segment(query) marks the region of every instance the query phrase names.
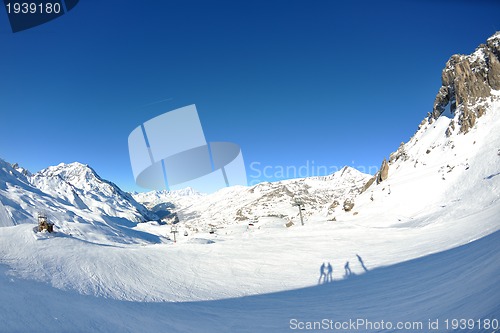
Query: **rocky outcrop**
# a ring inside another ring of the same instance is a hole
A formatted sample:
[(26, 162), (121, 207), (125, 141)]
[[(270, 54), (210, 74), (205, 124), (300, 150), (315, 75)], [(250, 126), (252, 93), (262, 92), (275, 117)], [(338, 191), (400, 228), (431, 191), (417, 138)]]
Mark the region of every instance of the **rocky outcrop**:
[(435, 99), (433, 110), (428, 119), (429, 123), (438, 118), (445, 110), (449, 104), (452, 115), (460, 111), (458, 120), (460, 128), (460, 132), (466, 133), (474, 126), (476, 119), (484, 114), (484, 107), (477, 104), (486, 101), (487, 98), (492, 96), (491, 90), (500, 90), (500, 32), (498, 32), (487, 40), (486, 44), (482, 44), (470, 55), (453, 55), (448, 61), (442, 73), (442, 85)]
[(368, 180), (368, 181), (363, 187), (360, 193), (363, 193), (364, 192), (374, 183), (378, 176), (378, 172), (377, 174), (373, 176), (373, 177)]
[(393, 163), (400, 159), (404, 161), (408, 160), (408, 154), (406, 153), (404, 141), (403, 143), (402, 141), (396, 152), (391, 153), (389, 159), (389, 163)]
[[(363, 187), (360, 192), (361, 193), (365, 192), (371, 186), (375, 183), (379, 184), (388, 178), (389, 166), (389, 164), (385, 158), (384, 159), (379, 170), (373, 177), (368, 180)], [(402, 157), (406, 160), (407, 158), (406, 154), (404, 151), (404, 144), (403, 142), (397, 152), (394, 152), (391, 156), (390, 160), (391, 162), (396, 160)], [(396, 157), (396, 156), (399, 151), (400, 156)]]
[(338, 200), (334, 200), (332, 204), (331, 204), (329, 208), (330, 210), (334, 210), (335, 208), (339, 206), (339, 204)]
[(354, 202), (350, 199), (346, 199), (343, 204), (343, 208), (345, 212), (347, 212), (351, 211), (354, 206)]
[(389, 169), (389, 165), (386, 159), (384, 158), (383, 162), (377, 175), (377, 184), (379, 184), (388, 178)]
[[(488, 108), (488, 103), (497, 98), (498, 94), (493, 91), (500, 91), (500, 32), (497, 32), (487, 40), (486, 44), (481, 44), (471, 55), (453, 55), (448, 61), (442, 73), (442, 84), (435, 99), (433, 111), (428, 113), (419, 125), (418, 130), (424, 129), (442, 115), (448, 106), (453, 116), (444, 134), (449, 137), (458, 130), (462, 133), (466, 133), (476, 124), (477, 118), (483, 116)], [(379, 184), (386, 180), (389, 175), (389, 167), (399, 161), (406, 161), (411, 158), (406, 150), (406, 145), (403, 141), (396, 151), (390, 154), (388, 162), (385, 158), (379, 170), (372, 178), (367, 181), (361, 190), (361, 193), (366, 192), (374, 183)], [(427, 149), (425, 153), (430, 154), (433, 150)], [(417, 158), (414, 163), (415, 168), (419, 162)]]

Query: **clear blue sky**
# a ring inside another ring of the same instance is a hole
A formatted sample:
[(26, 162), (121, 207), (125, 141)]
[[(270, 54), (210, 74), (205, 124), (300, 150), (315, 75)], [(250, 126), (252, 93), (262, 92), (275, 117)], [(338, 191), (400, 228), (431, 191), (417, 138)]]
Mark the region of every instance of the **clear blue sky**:
[(453, 53), (469, 53), (500, 28), (500, 1), (310, 1), (306, 0), (198, 1), (112, 1), (82, 0), (73, 10), (52, 22), (15, 34), (11, 32), (5, 11), (0, 7), (0, 157), (12, 163), (17, 162), (34, 172), (51, 165), (76, 161), (91, 165), (102, 177), (113, 181), (126, 190), (136, 190), (128, 156), (127, 138), (131, 131), (146, 120), (170, 110), (190, 104), (197, 105), (207, 140), (236, 142), (241, 146), (251, 181), (256, 174), (249, 166), (256, 161), (263, 166), (302, 166), (313, 161), (316, 166), (379, 166), (381, 161), (414, 133), (418, 124), (432, 108), (435, 95), (440, 86), (441, 69)]

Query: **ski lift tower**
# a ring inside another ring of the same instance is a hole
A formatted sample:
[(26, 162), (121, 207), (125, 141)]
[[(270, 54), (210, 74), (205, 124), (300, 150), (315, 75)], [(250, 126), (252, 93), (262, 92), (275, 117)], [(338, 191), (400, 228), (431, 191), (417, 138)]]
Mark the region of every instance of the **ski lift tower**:
[(178, 233), (178, 230), (176, 225), (172, 225), (171, 230), (172, 235), (173, 233), (174, 239), (174, 243), (176, 243), (176, 233)]
[(304, 204), (301, 200), (295, 200), (293, 206), (297, 206), (299, 210), (299, 213), (301, 221), (301, 225), (303, 226), (304, 224), (302, 212), (306, 208), (303, 208)]

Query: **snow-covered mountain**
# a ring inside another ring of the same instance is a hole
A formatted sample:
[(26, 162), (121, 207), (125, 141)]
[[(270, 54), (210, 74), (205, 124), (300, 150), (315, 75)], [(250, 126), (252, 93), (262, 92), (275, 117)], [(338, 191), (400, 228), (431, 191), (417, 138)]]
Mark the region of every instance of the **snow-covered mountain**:
[(157, 217), (135, 201), (130, 195), (122, 191), (114, 184), (99, 177), (94, 170), (87, 166), (79, 163), (63, 164), (32, 174), (16, 165), (12, 165), (0, 159), (0, 213), (3, 218), (0, 221), (0, 226), (9, 226), (27, 223), (36, 224), (37, 214), (41, 212), (46, 214), (59, 232), (68, 235), (82, 239), (103, 242), (140, 242), (149, 241), (155, 238), (132, 229), (140, 222), (156, 219)]
[[(491, 209), (498, 211), (499, 192), (498, 181), (500, 168), (500, 33), (496, 33), (470, 55), (456, 55), (451, 57), (443, 71), (443, 85), (437, 95), (433, 110), (420, 124), (417, 131), (409, 141), (401, 144), (397, 150), (390, 155), (388, 161), (366, 186), (365, 192), (356, 199), (356, 212), (373, 216), (383, 216), (384, 224), (410, 226), (416, 218), (424, 216), (434, 219), (436, 215), (446, 211), (446, 219), (460, 219), (474, 212), (484, 212)], [(500, 226), (494, 218), (477, 237), (487, 234)], [(352, 214), (343, 212), (342, 219), (353, 220)]]
[(345, 167), (340, 170), (327, 176), (293, 179), (275, 182), (265, 182), (250, 187), (238, 186), (223, 189), (210, 195), (203, 195), (191, 189), (182, 192), (176, 191), (155, 191), (133, 195), (135, 199), (154, 211), (160, 207), (177, 216), (181, 224), (188, 229), (194, 231), (206, 231), (212, 228), (224, 228), (224, 226), (237, 223), (241, 224), (258, 223), (260, 219), (271, 218), (281, 220), (283, 225), (289, 222), (300, 223), (297, 201), (302, 204), (303, 214), (306, 221), (322, 221), (328, 219), (333, 220), (337, 211), (341, 209), (344, 202), (357, 196), (363, 186), (371, 176), (350, 167)]
[(163, 190), (138, 193), (137, 192), (132, 194), (133, 198), (138, 202), (139, 202), (157, 215), (160, 219), (167, 220), (171, 219), (173, 216), (177, 216), (176, 212), (191, 206), (196, 202), (203, 200), (206, 195), (197, 191), (190, 187), (172, 191)]
[(50, 167), (34, 174), (28, 178), (31, 184), (45, 192), (59, 198), (63, 199), (81, 209), (85, 209), (105, 215), (110, 216), (123, 217), (133, 221), (142, 222), (157, 219), (154, 215), (133, 199), (131, 195), (123, 191), (113, 183), (99, 177), (95, 171), (87, 165), (76, 163), (66, 164), (62, 163), (57, 166)]

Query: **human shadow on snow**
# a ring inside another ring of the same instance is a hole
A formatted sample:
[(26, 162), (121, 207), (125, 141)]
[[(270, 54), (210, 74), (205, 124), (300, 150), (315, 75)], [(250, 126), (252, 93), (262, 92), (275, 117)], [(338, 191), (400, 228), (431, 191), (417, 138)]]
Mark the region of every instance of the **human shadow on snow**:
[(325, 263), (322, 263), (321, 267), (320, 265), (320, 276), (318, 282), (318, 284), (330, 283), (333, 282), (333, 268), (330, 262), (328, 262), (328, 265), (325, 265)]
[[(329, 283), (333, 282), (333, 267), (329, 261), (327, 265), (323, 262), (320, 268), (320, 275), (318, 281), (318, 285)], [(357, 275), (351, 270), (351, 265), (348, 260), (344, 265), (344, 273), (343, 277), (344, 279), (352, 277)], [(365, 273), (369, 271), (365, 264), (361, 256), (356, 253), (356, 257), (361, 267)]]

